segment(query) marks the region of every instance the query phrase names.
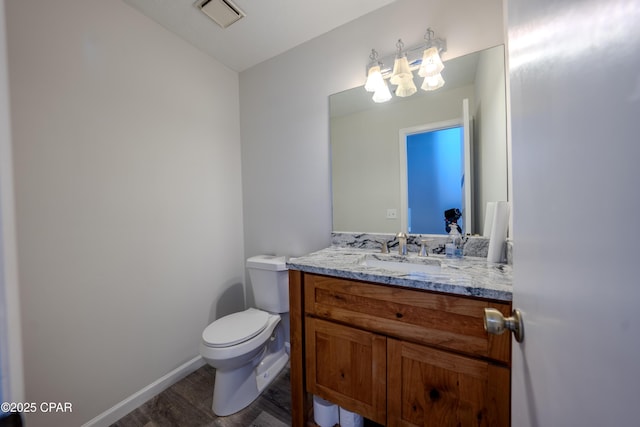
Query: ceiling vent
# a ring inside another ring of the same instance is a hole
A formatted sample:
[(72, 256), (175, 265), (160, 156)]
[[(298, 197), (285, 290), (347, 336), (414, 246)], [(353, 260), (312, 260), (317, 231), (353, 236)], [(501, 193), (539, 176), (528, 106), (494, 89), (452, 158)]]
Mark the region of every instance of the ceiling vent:
[(205, 0), (198, 5), (201, 11), (215, 22), (222, 28), (226, 28), (244, 17), (245, 15), (234, 3), (229, 0)]

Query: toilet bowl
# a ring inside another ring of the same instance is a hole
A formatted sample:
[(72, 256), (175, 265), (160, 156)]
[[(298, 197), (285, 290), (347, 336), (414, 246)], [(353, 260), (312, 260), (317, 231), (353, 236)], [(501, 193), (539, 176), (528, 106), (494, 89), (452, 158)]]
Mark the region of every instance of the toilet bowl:
[[(257, 308), (252, 308), (225, 316), (213, 322), (203, 331), (200, 347), (200, 353), (207, 363), (216, 368), (212, 409), (217, 416), (230, 415), (243, 409), (256, 399), (286, 365), (289, 359), (285, 343), (289, 341), (288, 330), (288, 279), (284, 257), (258, 256), (247, 260)], [(257, 275), (252, 270), (259, 270)]]

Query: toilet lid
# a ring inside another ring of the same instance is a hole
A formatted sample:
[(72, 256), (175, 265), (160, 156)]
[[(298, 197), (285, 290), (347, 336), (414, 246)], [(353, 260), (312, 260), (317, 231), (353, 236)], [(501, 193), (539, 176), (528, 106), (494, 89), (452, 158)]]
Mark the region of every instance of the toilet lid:
[(248, 340), (259, 334), (267, 325), (269, 314), (263, 311), (255, 309), (249, 309), (245, 311), (231, 314), (223, 317), (215, 321), (204, 330), (202, 337), (205, 344), (211, 347), (228, 347)]

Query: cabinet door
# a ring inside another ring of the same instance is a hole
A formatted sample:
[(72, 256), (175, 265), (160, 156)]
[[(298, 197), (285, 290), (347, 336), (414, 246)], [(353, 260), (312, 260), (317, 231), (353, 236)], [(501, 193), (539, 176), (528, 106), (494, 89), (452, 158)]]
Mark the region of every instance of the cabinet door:
[(318, 319), (306, 317), (306, 349), (307, 387), (308, 391), (378, 423), (386, 424), (386, 337), (349, 327)]
[(510, 373), (508, 368), (494, 365), (487, 362), (419, 345), (388, 338), (388, 426), (437, 426), (441, 427), (454, 426), (508, 426), (510, 422)]

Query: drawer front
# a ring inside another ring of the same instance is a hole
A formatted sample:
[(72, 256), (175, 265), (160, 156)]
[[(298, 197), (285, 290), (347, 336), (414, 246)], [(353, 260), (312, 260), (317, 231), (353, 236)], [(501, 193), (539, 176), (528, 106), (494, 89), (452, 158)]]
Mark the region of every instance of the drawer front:
[(507, 333), (497, 336), (487, 334), (484, 328), (484, 308), (489, 307), (498, 309), (506, 316), (510, 315), (511, 304), (383, 285), (311, 274), (304, 274), (305, 312), (310, 315), (339, 322), (396, 338), (491, 359), (510, 366), (511, 336)]

